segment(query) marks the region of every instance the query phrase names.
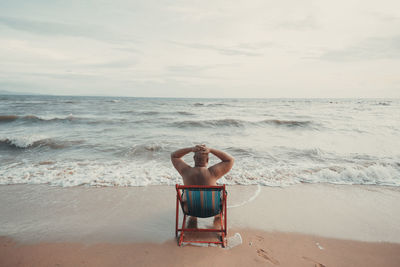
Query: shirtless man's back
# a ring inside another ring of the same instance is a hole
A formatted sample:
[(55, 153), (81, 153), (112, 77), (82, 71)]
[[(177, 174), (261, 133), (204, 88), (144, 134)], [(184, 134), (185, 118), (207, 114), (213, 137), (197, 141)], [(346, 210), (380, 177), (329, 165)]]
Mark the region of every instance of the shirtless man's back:
[[(171, 160), (174, 166), (181, 175), (183, 179), (184, 185), (216, 185), (217, 180), (230, 171), (232, 167), (234, 162), (234, 158), (228, 154), (224, 152), (211, 148), (209, 148), (204, 145), (198, 145), (194, 147), (180, 149), (176, 151), (171, 154)], [(182, 157), (190, 152), (194, 152), (194, 159), (195, 165), (196, 166), (192, 167), (183, 161)], [(214, 155), (221, 159), (221, 162), (212, 166), (208, 168), (208, 158), (209, 153)]]

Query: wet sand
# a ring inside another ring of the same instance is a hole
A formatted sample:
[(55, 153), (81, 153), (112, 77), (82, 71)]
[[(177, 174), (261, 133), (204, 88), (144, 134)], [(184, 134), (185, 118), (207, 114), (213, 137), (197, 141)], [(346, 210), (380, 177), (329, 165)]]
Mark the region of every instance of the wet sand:
[[(24, 185), (0, 186), (0, 239), (0, 266), (160, 266), (174, 266), (178, 265), (187, 266), (244, 266), (249, 265), (278, 266), (400, 266), (400, 189), (392, 187), (364, 186), (312, 185), (306, 184), (284, 188), (249, 186), (228, 186), (228, 237), (240, 232), (244, 243), (231, 249), (186, 246), (179, 248), (174, 240), (175, 208), (175, 188), (168, 186), (133, 187), (108, 187), (102, 188), (84, 187), (62, 188), (43, 185)], [(199, 227), (207, 227), (213, 220), (200, 220)]]

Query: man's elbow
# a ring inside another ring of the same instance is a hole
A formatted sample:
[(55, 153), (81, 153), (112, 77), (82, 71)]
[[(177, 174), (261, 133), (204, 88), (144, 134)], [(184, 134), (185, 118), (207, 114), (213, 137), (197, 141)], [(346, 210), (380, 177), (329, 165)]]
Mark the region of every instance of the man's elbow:
[(226, 161), (230, 164), (230, 167), (232, 167), (234, 163), (235, 159), (233, 157), (229, 157), (231, 158)]
[(234, 159), (235, 158), (231, 157), (232, 158), (227, 161), (227, 166), (226, 164), (227, 168), (227, 172), (229, 172), (232, 168), (234, 163)]

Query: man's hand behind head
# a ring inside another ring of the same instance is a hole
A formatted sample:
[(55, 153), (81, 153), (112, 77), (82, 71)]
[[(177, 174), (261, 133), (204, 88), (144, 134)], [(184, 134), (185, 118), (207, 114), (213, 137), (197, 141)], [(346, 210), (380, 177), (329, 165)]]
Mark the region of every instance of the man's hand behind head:
[(204, 145), (202, 148), (204, 148), (199, 152), (203, 153), (207, 153), (206, 154), (210, 153), (210, 148), (209, 148)]
[(194, 153), (201, 152), (203, 153), (203, 150), (205, 154), (206, 149), (207, 149), (205, 145), (203, 144), (199, 144), (201, 145), (195, 145), (197, 146), (193, 147), (193, 151)]
[(196, 145), (195, 147), (196, 149), (195, 154), (196, 152), (200, 153), (204, 153), (206, 154), (210, 153), (210, 149), (208, 147), (207, 148), (205, 144), (200, 144), (202, 145)]

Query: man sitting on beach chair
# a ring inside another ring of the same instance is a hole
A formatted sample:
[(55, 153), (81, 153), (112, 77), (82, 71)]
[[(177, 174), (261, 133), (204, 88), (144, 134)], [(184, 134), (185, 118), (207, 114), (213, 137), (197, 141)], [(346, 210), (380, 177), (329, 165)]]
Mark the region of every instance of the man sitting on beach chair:
[[(171, 159), (172, 163), (181, 176), (182, 176), (184, 185), (208, 185), (212, 186), (217, 185), (217, 180), (230, 171), (234, 162), (234, 158), (228, 154), (217, 149), (209, 148), (204, 145), (196, 145), (195, 147), (183, 148), (176, 151), (171, 154)], [(190, 152), (194, 152), (194, 167), (192, 167), (183, 161), (182, 157)], [(209, 153), (213, 154), (222, 161), (208, 168)], [(197, 221), (197, 217), (190, 217), (189, 224), (195, 225)], [(186, 203), (184, 203), (183, 209), (187, 210)], [(219, 218), (215, 218), (215, 222), (217, 222)], [(186, 199), (183, 200), (186, 202)]]
[[(232, 167), (234, 162), (234, 158), (228, 154), (217, 149), (209, 148), (204, 145), (196, 145), (195, 147), (185, 148), (180, 149), (176, 151), (171, 154), (171, 159), (172, 163), (176, 169), (180, 174), (182, 176), (184, 185), (216, 185), (217, 180), (230, 171)], [(194, 167), (192, 167), (183, 161), (182, 157), (190, 152), (194, 152)], [(209, 153), (213, 154), (222, 161), (208, 168)]]

